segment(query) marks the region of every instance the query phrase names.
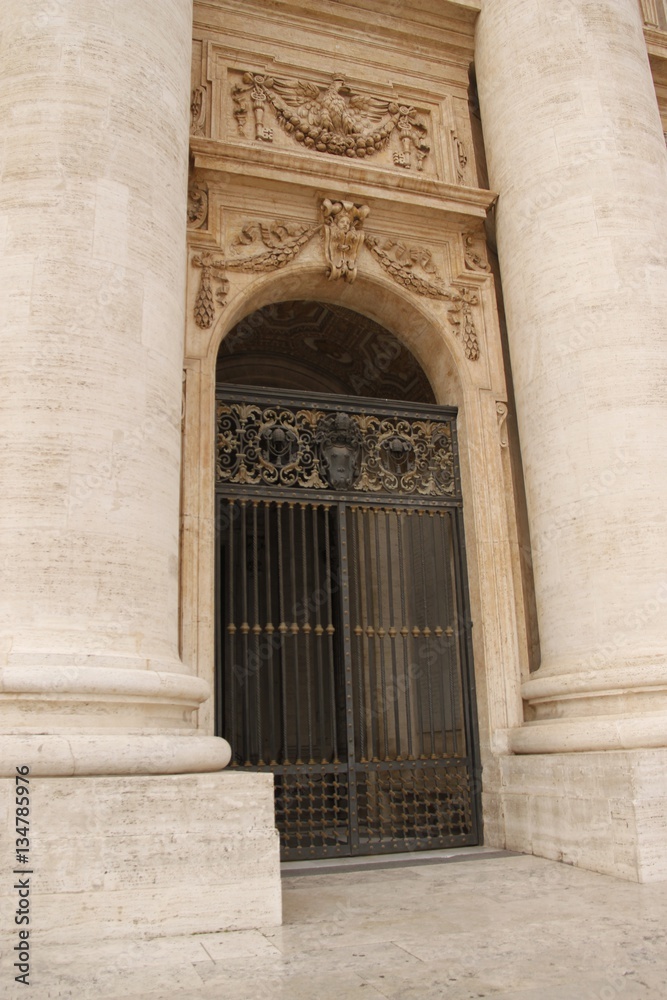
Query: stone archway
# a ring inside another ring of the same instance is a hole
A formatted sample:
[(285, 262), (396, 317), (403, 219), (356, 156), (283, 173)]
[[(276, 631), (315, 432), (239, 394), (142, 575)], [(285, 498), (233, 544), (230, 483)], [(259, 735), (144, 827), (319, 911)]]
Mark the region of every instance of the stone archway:
[[(248, 319), (267, 307), (278, 314), (286, 302), (320, 303), (335, 315), (344, 309), (387, 330), (423, 369), (437, 404), (456, 406), (470, 596), (481, 755), (485, 773), (485, 835), (487, 843), (497, 843), (502, 819), (497, 813), (498, 754), (506, 753), (508, 731), (521, 721), (520, 691), (522, 648), (519, 553), (514, 530), (515, 516), (508, 454), (503, 424), (506, 408), (500, 355), (488, 344), (484, 362), (471, 365), (441, 305), (415, 297), (385, 279), (360, 274), (351, 286), (325, 280), (320, 269), (305, 261), (273, 274), (245, 276), (233, 296), (229, 297), (216, 325), (205, 332), (193, 324), (188, 327), (185, 372), (182, 564), (182, 644), (184, 662), (212, 684), (214, 680), (214, 579), (213, 540), (215, 532), (214, 493), (215, 448), (214, 425), (216, 370), (219, 349), (228, 337), (232, 346), (235, 328), (254, 329)], [(211, 734), (215, 727), (212, 700), (199, 711), (200, 730)], [(495, 323), (492, 292), (481, 299), (487, 323)], [(222, 350), (221, 355), (241, 364), (239, 352)], [(318, 375), (328, 380), (336, 373), (329, 371)]]

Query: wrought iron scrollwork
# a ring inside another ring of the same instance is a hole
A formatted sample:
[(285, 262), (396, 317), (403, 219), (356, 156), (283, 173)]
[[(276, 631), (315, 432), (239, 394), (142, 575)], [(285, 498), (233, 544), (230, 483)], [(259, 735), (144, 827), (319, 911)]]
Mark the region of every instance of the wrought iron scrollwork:
[(246, 485), (259, 484), (289, 488), (351, 490), (364, 493), (398, 493), (428, 497), (453, 496), (456, 491), (451, 423), (447, 420), (412, 419), (402, 416), (331, 411), (219, 401), (217, 411), (217, 459), (216, 474), (218, 483)]

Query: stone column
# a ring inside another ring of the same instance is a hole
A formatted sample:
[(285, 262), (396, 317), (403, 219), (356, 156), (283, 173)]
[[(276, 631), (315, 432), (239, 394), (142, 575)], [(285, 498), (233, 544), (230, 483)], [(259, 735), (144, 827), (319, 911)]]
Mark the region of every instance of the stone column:
[(0, 763), (4, 769), (27, 763), (37, 775), (153, 773), (217, 770), (227, 763), (229, 749), (224, 740), (196, 735), (196, 709), (209, 695), (208, 685), (190, 673), (178, 654), (178, 517), (186, 245), (185, 241), (192, 0), (69, 0), (5, 0), (0, 6), (0, 211), (1, 385), (0, 460)]
[(520, 753), (667, 747), (667, 158), (637, 0), (484, 0), (478, 25), (476, 65), (491, 186), (499, 192), (497, 211), (498, 242), (526, 484), (542, 654), (542, 667), (522, 686), (528, 706), (527, 723), (512, 734), (511, 747)]

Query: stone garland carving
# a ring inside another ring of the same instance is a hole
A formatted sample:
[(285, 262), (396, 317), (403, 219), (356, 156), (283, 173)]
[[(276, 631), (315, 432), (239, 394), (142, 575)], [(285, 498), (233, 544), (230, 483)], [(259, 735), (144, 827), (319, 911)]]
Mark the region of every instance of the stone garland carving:
[(187, 226), (191, 229), (199, 229), (203, 227), (207, 219), (208, 211), (208, 193), (206, 187), (195, 182), (189, 184), (188, 193)]
[(275, 222), (270, 226), (259, 224), (255, 226), (245, 226), (235, 243), (247, 245), (258, 236), (261, 242), (267, 249), (261, 253), (241, 259), (228, 259), (226, 266), (230, 270), (265, 272), (281, 268), (296, 258), (305, 246), (321, 228), (320, 224), (311, 226), (296, 224)]
[(207, 107), (207, 92), (205, 86), (198, 86), (192, 90), (190, 109), (191, 113), (191, 121), (190, 130), (192, 135), (197, 136), (204, 136), (205, 134)]
[(419, 260), (420, 248), (415, 248), (409, 252), (407, 262), (397, 259), (395, 247), (400, 246), (389, 240), (382, 245), (377, 237), (368, 234), (366, 244), (375, 258), (393, 279), (414, 292), (431, 298), (451, 301), (452, 305), (448, 312), (448, 319), (463, 342), (465, 356), (472, 361), (478, 360), (480, 355), (478, 339), (473, 316), (472, 307), (478, 305), (479, 299), (476, 291), (463, 286), (449, 289), (443, 285), (442, 281), (436, 274), (433, 281), (421, 276), (412, 269), (412, 262), (416, 255)]
[(424, 496), (452, 496), (456, 493), (451, 427), (448, 421), (411, 420), (404, 417), (346, 413), (240, 403), (219, 402), (217, 407), (216, 474), (217, 483), (256, 484), (313, 489), (355, 490), (359, 492), (390, 493), (397, 491)]
[(448, 314), (449, 321), (455, 328), (457, 334), (463, 342), (465, 357), (472, 361), (478, 360), (480, 355), (479, 345), (473, 316), (472, 307), (479, 304), (479, 298), (476, 291), (462, 286), (458, 291), (451, 295), (452, 306)]
[[(440, 284), (436, 284), (413, 271), (413, 263), (420, 262), (420, 248), (407, 248), (390, 240), (385, 241), (382, 245), (380, 239), (374, 235), (368, 234), (366, 238), (366, 245), (374, 257), (394, 280), (418, 294), (434, 298), (450, 298), (449, 292)], [(435, 274), (435, 267), (427, 271), (423, 268), (428, 274)], [(430, 254), (426, 251), (421, 251), (427, 255), (427, 267)]]
[(480, 352), (473, 312), (479, 301), (476, 291), (465, 286), (447, 288), (435, 269), (430, 251), (422, 247), (410, 247), (396, 240), (384, 240), (362, 229), (370, 210), (367, 205), (324, 199), (321, 205), (322, 222), (315, 225), (281, 222), (247, 224), (232, 243), (233, 249), (259, 242), (265, 248), (258, 254), (224, 261), (207, 251), (193, 258), (193, 264), (201, 269), (200, 286), (196, 297), (194, 314), (197, 325), (205, 329), (211, 326), (215, 318), (214, 279), (219, 283), (215, 298), (223, 307), (229, 284), (224, 275), (225, 270), (252, 272), (265, 272), (281, 268), (295, 259), (318, 232), (323, 232), (327, 275), (332, 280), (342, 279), (350, 284), (356, 278), (358, 254), (364, 244), (393, 280), (417, 294), (451, 302), (448, 318), (463, 343), (465, 356), (472, 361), (478, 360)]
[(471, 233), (463, 233), (464, 255), (464, 263), (466, 268), (471, 271), (490, 272), (490, 266), (483, 256), (474, 249), (475, 234)]
[(224, 306), (226, 294), (230, 285), (224, 274), (225, 262), (220, 258), (215, 258), (211, 252), (203, 251), (202, 253), (193, 257), (192, 262), (195, 267), (201, 268), (201, 276), (200, 283), (194, 306), (194, 315), (195, 321), (200, 328), (207, 329), (211, 327), (215, 318), (215, 306), (213, 287), (213, 279), (219, 283), (215, 298), (220, 305)]
[(413, 152), (417, 170), (421, 171), (430, 147), (426, 141), (427, 129), (414, 107), (406, 103), (351, 93), (342, 77), (335, 77), (327, 87), (321, 87), (314, 83), (300, 80), (290, 81), (260, 74), (244, 73), (241, 84), (232, 88), (232, 99), (235, 106), (234, 114), (240, 134), (244, 135), (248, 111), (247, 96), (251, 100), (255, 121), (255, 137), (256, 141), (273, 142), (273, 130), (264, 124), (265, 107), (270, 106), (280, 127), (302, 145), (316, 152), (358, 158), (372, 156), (387, 147), (393, 136), (397, 137), (400, 149), (393, 152), (394, 165), (411, 170)]

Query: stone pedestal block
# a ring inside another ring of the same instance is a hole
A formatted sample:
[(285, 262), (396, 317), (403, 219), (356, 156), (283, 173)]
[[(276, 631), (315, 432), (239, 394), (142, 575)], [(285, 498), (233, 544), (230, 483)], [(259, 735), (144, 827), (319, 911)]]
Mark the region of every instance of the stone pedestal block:
[(667, 881), (667, 749), (617, 752), (542, 754), (506, 757), (502, 760), (499, 796), (504, 814), (506, 848), (564, 862), (591, 870), (638, 882)]
[[(273, 816), (273, 780), (271, 775), (227, 773), (120, 777), (34, 778), (30, 781), (30, 865), (13, 864), (15, 833), (14, 780), (0, 780), (1, 841), (5, 866), (31, 872), (30, 940), (47, 943), (92, 942), (115, 938), (139, 938), (204, 933), (276, 925), (281, 921), (279, 842)], [(16, 894), (7, 875), (0, 892), (0, 911), (9, 916), (16, 908)], [(4, 919), (4, 932), (10, 930), (10, 920)]]

